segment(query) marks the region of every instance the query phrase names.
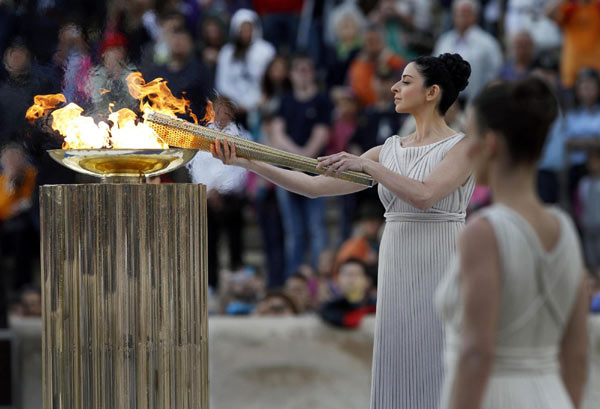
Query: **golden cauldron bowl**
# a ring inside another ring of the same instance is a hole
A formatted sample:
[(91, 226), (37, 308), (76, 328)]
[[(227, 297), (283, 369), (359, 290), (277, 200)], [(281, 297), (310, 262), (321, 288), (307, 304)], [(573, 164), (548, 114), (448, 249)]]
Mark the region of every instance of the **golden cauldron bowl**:
[(197, 151), (196, 149), (174, 149), (56, 149), (48, 151), (49, 155), (60, 164), (77, 172), (101, 178), (103, 182), (110, 183), (120, 182), (143, 183), (145, 178), (159, 175), (170, 172), (184, 165), (193, 158)]

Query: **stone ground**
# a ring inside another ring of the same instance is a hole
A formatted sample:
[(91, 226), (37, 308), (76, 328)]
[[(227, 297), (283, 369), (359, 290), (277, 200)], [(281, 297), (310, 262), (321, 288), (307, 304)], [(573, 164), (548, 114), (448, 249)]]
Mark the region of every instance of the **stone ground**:
[[(211, 409), (364, 409), (368, 408), (371, 354), (374, 318), (370, 316), (358, 330), (349, 331), (334, 329), (323, 324), (317, 318), (308, 316), (295, 318), (245, 318), (211, 317), (209, 323), (210, 387)], [(19, 341), (19, 390), (23, 405), (21, 409), (41, 409), (41, 319), (13, 319), (10, 323)], [(590, 351), (590, 372), (583, 409), (598, 409), (600, 400), (600, 314), (589, 317)]]
[(359, 329), (351, 331), (334, 329), (309, 316), (294, 319), (264, 318), (245, 319), (241, 318), (218, 318), (210, 322), (210, 377), (211, 409), (228, 409), (235, 408), (256, 409), (274, 408), (283, 409), (304, 409), (309, 408), (332, 409), (364, 409), (369, 407), (369, 398), (374, 319), (369, 317)]

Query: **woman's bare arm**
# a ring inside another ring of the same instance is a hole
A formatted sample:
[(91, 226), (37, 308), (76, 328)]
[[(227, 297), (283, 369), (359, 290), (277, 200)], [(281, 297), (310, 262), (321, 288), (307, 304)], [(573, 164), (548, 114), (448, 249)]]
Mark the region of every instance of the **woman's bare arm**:
[(500, 262), (496, 239), (492, 228), (487, 220), (480, 218), (469, 224), (462, 233), (458, 243), (461, 260), (461, 291), (464, 315), (463, 320), (459, 356), (457, 361), (451, 395), (450, 409), (477, 409), (481, 407), (487, 384), (493, 365), (500, 299)]
[[(226, 164), (240, 166), (258, 174), (285, 189), (298, 194), (312, 198), (318, 197), (342, 195), (357, 192), (366, 189), (366, 186), (351, 182), (321, 175), (317, 176), (311, 176), (301, 172), (280, 168), (263, 162), (250, 160), (238, 157), (235, 153), (235, 146), (233, 142), (227, 142), (226, 139), (222, 141), (218, 140), (211, 147), (211, 152), (215, 158), (222, 160)], [(362, 157), (374, 161), (378, 161), (379, 153), (382, 146), (377, 146), (364, 153)]]
[(560, 359), (561, 367), (561, 374), (563, 381), (575, 408), (579, 408), (581, 403), (585, 383), (587, 374), (587, 358), (588, 340), (587, 321), (588, 299), (583, 279), (577, 294), (577, 299), (561, 343)]
[(348, 170), (363, 171), (371, 175), (376, 181), (384, 186), (400, 199), (422, 210), (428, 209), (436, 203), (453, 192), (466, 182), (472, 171), (471, 164), (467, 157), (467, 151), (469, 144), (468, 139), (464, 138), (452, 148), (441, 162), (428, 176), (423, 182), (399, 174), (364, 156), (358, 157), (344, 152), (319, 159), (321, 167), (330, 167), (325, 175), (334, 175), (338, 172)]

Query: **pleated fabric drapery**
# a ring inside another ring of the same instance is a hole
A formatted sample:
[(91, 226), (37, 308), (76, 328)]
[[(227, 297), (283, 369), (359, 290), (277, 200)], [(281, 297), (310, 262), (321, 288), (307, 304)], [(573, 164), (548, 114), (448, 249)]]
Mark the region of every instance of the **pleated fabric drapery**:
[[(561, 341), (573, 308), (578, 288), (582, 278), (583, 265), (581, 251), (575, 227), (567, 215), (557, 208), (549, 208), (559, 222), (561, 235), (555, 247), (550, 251), (544, 250), (535, 232), (526, 220), (510, 208), (497, 204), (483, 210), (477, 217), (485, 217), (492, 227), (496, 237), (501, 263), (501, 285), (500, 308), (493, 369), (484, 396), (482, 409), (572, 409), (573, 405), (567, 393), (560, 375), (559, 354)], [(455, 257), (449, 268), (449, 273), (441, 284), (436, 295), (436, 305), (446, 323), (446, 347), (445, 360), (447, 376), (444, 383), (440, 409), (448, 408), (460, 345), (462, 314), (460, 287), (459, 257)]]
[[(443, 347), (443, 325), (434, 308), (434, 293), (455, 250), (455, 240), (464, 223), (466, 209), (474, 187), (474, 180), (472, 176), (468, 182), (426, 211), (422, 211), (399, 199), (383, 186), (379, 185), (380, 198), (386, 209), (386, 224), (380, 248), (377, 313), (373, 360), (371, 409), (429, 409), (437, 407), (443, 375), (442, 355)], [(422, 181), (433, 171), (451, 149), (463, 138), (464, 134), (457, 134), (432, 144), (418, 147), (402, 147), (398, 136), (389, 137), (383, 147), (379, 158), (382, 165), (402, 175)]]

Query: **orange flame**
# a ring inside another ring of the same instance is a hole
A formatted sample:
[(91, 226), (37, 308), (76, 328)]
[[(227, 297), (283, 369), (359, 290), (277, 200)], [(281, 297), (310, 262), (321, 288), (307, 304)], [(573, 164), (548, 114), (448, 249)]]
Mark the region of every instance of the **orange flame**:
[(173, 116), (176, 114), (189, 114), (197, 125), (198, 121), (197, 116), (191, 112), (189, 99), (181, 98), (175, 98), (167, 86), (167, 82), (161, 78), (157, 78), (146, 84), (140, 72), (132, 72), (126, 79), (130, 94), (140, 101), (140, 109), (145, 115), (150, 111), (157, 112)]
[(207, 100), (206, 112), (204, 118), (203, 116), (202, 121), (209, 122), (214, 122), (215, 120), (215, 113), (213, 103), (209, 100)]
[[(133, 111), (126, 108), (113, 112), (114, 103), (110, 103), (107, 108), (109, 112), (108, 122), (102, 121), (96, 123), (92, 117), (82, 115), (84, 110), (73, 102), (62, 108), (52, 111), (52, 129), (57, 131), (64, 136), (63, 149), (94, 149), (105, 148), (128, 149), (165, 149), (169, 147), (151, 127), (144, 123), (142, 118)], [(152, 111), (172, 116), (179, 114), (188, 114), (198, 124), (197, 118), (190, 109), (190, 102), (184, 98), (177, 98), (173, 96), (165, 81), (159, 78), (147, 83), (138, 71), (129, 75), (126, 79), (130, 94), (140, 101), (139, 108), (145, 117)], [(26, 116), (32, 123), (36, 120), (55, 108), (58, 104), (66, 102), (66, 98), (61, 94), (53, 95), (39, 95), (34, 97), (34, 104), (28, 110)], [(211, 112), (214, 119), (214, 114), (211, 104), (206, 116)], [(100, 89), (101, 95), (110, 92), (110, 90)]]
[(137, 115), (131, 110), (127, 108), (123, 108), (116, 112), (109, 114), (109, 118), (113, 123), (117, 123), (118, 127), (121, 128), (125, 127), (129, 122), (133, 122), (137, 119)]
[(92, 117), (81, 116), (83, 109), (74, 103), (71, 103), (60, 109), (56, 110), (51, 114), (53, 119), (52, 128), (65, 136), (63, 148), (78, 149), (95, 149), (104, 148), (109, 146), (109, 126), (104, 122), (100, 122), (97, 126)]
[(66, 102), (66, 98), (61, 94), (51, 94), (49, 95), (40, 95), (34, 96), (34, 104), (26, 112), (26, 117), (32, 125), (35, 121), (35, 120), (40, 118), (44, 115), (49, 111), (55, 108), (58, 104)]
[(136, 122), (137, 117), (135, 113), (129, 109), (125, 108), (109, 115), (109, 120), (115, 124), (111, 129), (111, 144), (113, 148), (120, 149), (166, 149), (169, 147), (148, 124), (140, 122)]

